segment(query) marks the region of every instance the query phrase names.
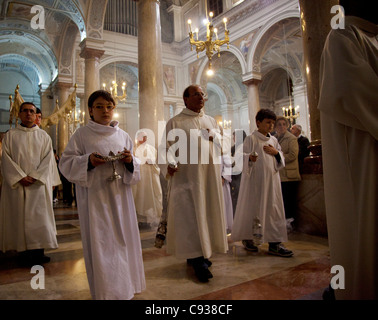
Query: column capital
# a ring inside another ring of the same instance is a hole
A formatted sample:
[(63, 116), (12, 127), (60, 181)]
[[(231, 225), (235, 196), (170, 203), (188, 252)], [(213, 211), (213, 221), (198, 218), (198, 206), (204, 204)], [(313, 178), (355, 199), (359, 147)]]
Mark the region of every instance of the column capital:
[(249, 73), (245, 73), (247, 74), (242, 75), (242, 83), (246, 85), (246, 86), (253, 85), (258, 85), (261, 81), (262, 76), (261, 73), (251, 72)]
[(102, 57), (105, 52), (105, 50), (103, 50), (104, 42), (103, 40), (89, 39), (84, 39), (80, 44), (81, 51), (80, 53), (80, 57), (86, 59), (96, 58), (99, 59)]
[(253, 85), (257, 85), (261, 83), (261, 79), (257, 79), (253, 78), (252, 79), (244, 80), (242, 83), (247, 86)]

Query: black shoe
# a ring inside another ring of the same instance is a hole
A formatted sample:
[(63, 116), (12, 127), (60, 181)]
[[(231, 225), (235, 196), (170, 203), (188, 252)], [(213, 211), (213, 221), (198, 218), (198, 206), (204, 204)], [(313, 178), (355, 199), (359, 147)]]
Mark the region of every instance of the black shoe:
[(281, 243), (275, 244), (270, 243), (268, 252), (269, 254), (284, 257), (291, 257), (293, 256), (293, 252), (292, 251), (285, 248)]
[(198, 257), (200, 258), (188, 259), (187, 260), (187, 264), (191, 266), (193, 266), (197, 261), (201, 263), (203, 263), (203, 262), (208, 266), (206, 267), (210, 267), (212, 266), (212, 262), (208, 259), (206, 259), (203, 257)]
[(207, 266), (207, 267), (211, 267), (212, 263), (209, 259), (204, 259), (204, 261)]
[(254, 244), (253, 240), (242, 240), (242, 244), (243, 244), (245, 249), (252, 252), (258, 252), (258, 247), (254, 245)]
[(207, 267), (203, 266), (193, 266), (194, 268), (195, 273), (197, 277), (200, 282), (208, 282), (210, 278), (213, 278), (213, 276), (211, 272), (209, 271)]

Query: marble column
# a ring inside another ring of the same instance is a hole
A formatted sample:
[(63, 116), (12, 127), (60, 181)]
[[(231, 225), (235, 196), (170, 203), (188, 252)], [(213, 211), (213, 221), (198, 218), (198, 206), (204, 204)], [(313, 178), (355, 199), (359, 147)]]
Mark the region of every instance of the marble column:
[(306, 137), (310, 138), (310, 125), (309, 121), (310, 121), (308, 106), (307, 99), (307, 92), (306, 85), (303, 83), (299, 84), (298, 84), (293, 87), (293, 91), (294, 107), (299, 107), (298, 111), (300, 115), (299, 116), (296, 120), (296, 124), (298, 124), (302, 126), (303, 133)]
[(91, 94), (95, 91), (101, 89), (100, 83), (99, 68), (100, 57), (101, 58), (105, 51), (103, 49), (104, 41), (100, 40), (90, 39), (84, 39), (80, 44), (81, 52), (80, 57), (85, 59), (85, 86), (84, 90), (85, 102), (85, 106), (82, 111), (85, 111), (85, 124), (87, 123), (89, 118), (89, 114), (87, 106), (88, 99)]
[(308, 102), (310, 119), (311, 141), (321, 140), (320, 121), (320, 114), (317, 108), (319, 97), (319, 70), (320, 60), (325, 41), (328, 34), (331, 29), (331, 20), (334, 14), (331, 14), (331, 10), (332, 6), (340, 4), (338, 0), (299, 0), (300, 8), (300, 18), (301, 22), (304, 56), (305, 75), (307, 82)]
[(321, 57), (325, 41), (331, 29), (331, 21), (334, 15), (330, 12), (332, 7), (339, 4), (339, 0), (299, 0), (300, 8), (300, 15), (304, 55), (304, 64), (307, 87), (310, 124), (310, 138), (311, 144), (309, 148), (311, 153), (310, 157), (306, 158), (304, 163), (303, 172), (313, 174), (322, 174), (321, 140), (320, 117), (320, 113), (317, 108), (319, 97), (319, 69)]
[[(60, 157), (64, 150), (67, 145), (69, 137), (68, 128), (67, 122), (64, 119), (60, 119), (58, 123), (57, 152), (57, 153)], [(70, 89), (73, 87), (72, 83), (68, 83), (58, 82), (55, 86), (55, 90), (57, 91), (58, 99), (58, 103), (59, 107), (62, 107), (69, 97), (70, 93)]]
[(246, 132), (247, 134), (252, 133), (256, 128), (257, 130), (256, 124), (255, 117), (257, 113), (260, 109), (260, 103), (258, 86), (261, 81), (261, 80), (253, 78), (242, 82), (247, 86), (248, 98), (249, 128), (249, 132)]
[(141, 129), (146, 128), (152, 130), (155, 135), (155, 148), (158, 144), (158, 121), (164, 121), (163, 73), (161, 36), (160, 11), (160, 2), (156, 0), (138, 0), (138, 58), (139, 80), (139, 110), (140, 118), (139, 125)]

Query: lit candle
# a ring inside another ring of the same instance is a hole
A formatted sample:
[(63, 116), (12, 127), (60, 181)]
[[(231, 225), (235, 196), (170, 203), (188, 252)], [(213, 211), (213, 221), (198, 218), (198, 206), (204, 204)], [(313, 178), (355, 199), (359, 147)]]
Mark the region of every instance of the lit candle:
[(197, 42), (198, 40), (199, 29), (197, 28), (195, 30), (196, 36)]
[(210, 22), (212, 25), (213, 12), (210, 12), (209, 15), (211, 19), (210, 18)]
[(217, 29), (218, 28), (214, 28), (214, 32), (216, 36), (217, 41), (218, 40)]
[(190, 34), (192, 32), (191, 28), (191, 24), (192, 22), (190, 18), (188, 21), (189, 30)]
[(285, 108), (283, 106), (282, 109), (283, 115), (285, 115)]
[(104, 82), (103, 84), (103, 88), (105, 91), (106, 87), (106, 84)]
[(224, 18), (223, 20), (225, 27), (226, 32), (227, 30), (227, 18)]

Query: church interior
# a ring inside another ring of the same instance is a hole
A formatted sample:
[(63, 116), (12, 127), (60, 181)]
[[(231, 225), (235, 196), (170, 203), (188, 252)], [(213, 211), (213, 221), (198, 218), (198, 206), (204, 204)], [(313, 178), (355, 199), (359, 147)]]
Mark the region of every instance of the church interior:
[[(114, 115), (122, 129), (134, 137), (140, 128), (149, 128), (158, 136), (158, 123), (167, 121), (185, 108), (181, 92), (190, 84), (199, 84), (207, 94), (205, 113), (213, 117), (224, 129), (242, 129), (249, 135), (255, 128), (255, 114), (261, 108), (268, 108), (303, 128), (302, 134), (311, 141), (311, 155), (306, 163), (298, 191), (296, 229), (289, 233), (287, 246), (295, 253), (292, 258), (273, 257), (268, 255), (266, 245), (262, 245), (258, 253), (246, 251), (240, 242), (229, 241), (228, 254), (214, 254), (212, 272), (215, 278), (206, 284), (198, 282), (187, 264), (167, 254), (164, 247), (154, 247), (156, 228), (140, 227), (147, 289), (133, 298), (137, 300), (320, 300), (332, 277), (328, 245), (320, 146), (321, 142), (319, 115), (314, 98), (321, 45), (329, 29), (322, 30), (324, 23), (313, 24), (320, 10), (326, 12), (321, 18), (325, 20), (332, 17), (328, 7), (332, 1), (278, 0), (76, 0), (69, 1), (57, 0), (0, 0), (0, 131), (2, 135), (16, 124), (10, 110), (20, 98), (32, 102), (42, 110), (42, 127), (50, 136), (55, 150), (61, 155), (74, 131), (88, 122), (87, 99), (92, 92), (99, 89), (111, 90), (118, 103)], [(45, 267), (45, 290), (33, 290), (30, 286), (32, 275), (29, 269), (18, 266), (14, 255), (0, 252), (0, 300), (91, 300), (85, 269), (77, 209), (74, 202), (70, 205), (63, 203), (61, 189), (54, 207), (59, 249), (45, 252), (52, 260)], [(229, 41), (218, 46), (219, 52), (209, 55), (194, 42), (206, 39), (210, 25), (217, 28), (214, 38), (222, 40), (229, 36)]]

